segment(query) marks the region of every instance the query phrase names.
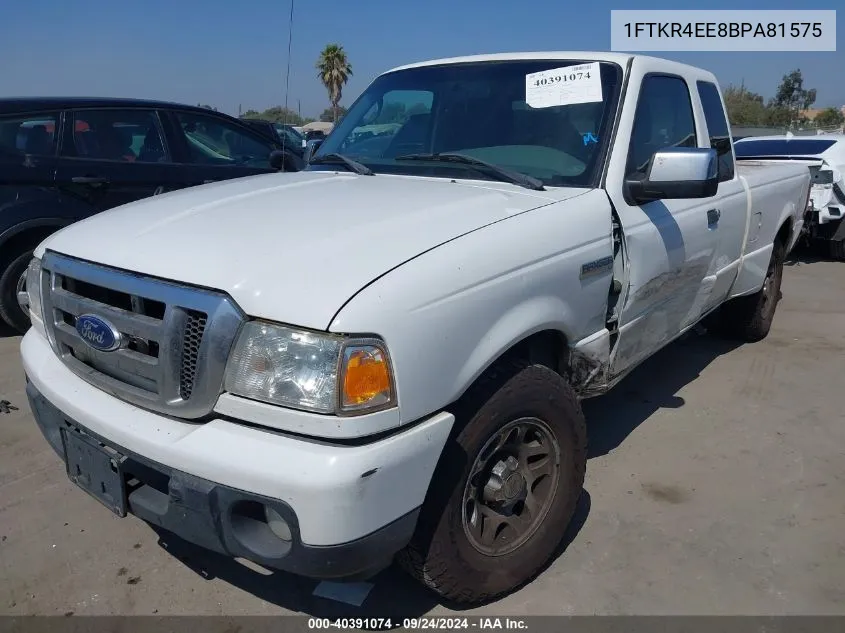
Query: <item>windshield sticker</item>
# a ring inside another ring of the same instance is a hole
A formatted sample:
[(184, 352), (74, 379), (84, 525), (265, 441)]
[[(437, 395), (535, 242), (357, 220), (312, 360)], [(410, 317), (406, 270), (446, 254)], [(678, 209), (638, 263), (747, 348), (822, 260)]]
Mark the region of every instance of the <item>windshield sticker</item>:
[(603, 101), (600, 68), (598, 61), (593, 63), (564, 67), (533, 73), (526, 75), (526, 103), (533, 108), (544, 108), (565, 105), (598, 102)]
[(598, 138), (593, 133), (589, 132), (583, 135), (583, 142), (584, 146), (585, 146), (591, 143), (598, 143)]

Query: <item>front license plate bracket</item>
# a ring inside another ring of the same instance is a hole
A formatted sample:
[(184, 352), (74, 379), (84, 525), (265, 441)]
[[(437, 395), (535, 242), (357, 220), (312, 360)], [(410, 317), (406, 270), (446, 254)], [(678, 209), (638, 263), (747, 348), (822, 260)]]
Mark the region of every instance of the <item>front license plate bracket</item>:
[(109, 449), (96, 440), (72, 428), (62, 429), (62, 436), (65, 452), (66, 471), (70, 480), (119, 516), (124, 518), (127, 513), (127, 501), (126, 488), (122, 466), (126, 458), (115, 451)]

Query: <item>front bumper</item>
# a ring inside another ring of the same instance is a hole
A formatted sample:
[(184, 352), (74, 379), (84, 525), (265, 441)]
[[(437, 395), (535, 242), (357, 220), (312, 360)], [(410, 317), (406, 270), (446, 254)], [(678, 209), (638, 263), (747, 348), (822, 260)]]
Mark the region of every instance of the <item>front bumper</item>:
[[(312, 577), (339, 578), (358, 574), (387, 560), (408, 542), (434, 470), (455, 418), (443, 412), (406, 430), (365, 445), (336, 445), (251, 427), (217, 418), (203, 423), (180, 421), (142, 410), (106, 394), (79, 378), (56, 357), (46, 340), (32, 328), (23, 339), (21, 350), (28, 381), (27, 390), (36, 420), (49, 443), (63, 457), (60, 428), (78, 428), (127, 457), (127, 470), (143, 484), (128, 499), (129, 512), (204, 547), (233, 556), (242, 556), (266, 566)], [(288, 551), (272, 550), (259, 539), (239, 535), (240, 508), (260, 505), (270, 505), (289, 523), (294, 540)]]
[[(297, 515), (287, 503), (236, 489), (188, 474), (151, 461), (122, 447), (112, 445), (62, 414), (28, 380), (27, 395), (37, 423), (45, 437), (60, 457), (65, 458), (60, 429), (80, 431), (126, 456), (121, 468), (126, 478), (139, 481), (127, 496), (128, 510), (134, 515), (191, 543), (222, 554), (252, 560), (267, 567), (315, 578), (347, 578), (367, 575), (388, 565), (394, 554), (407, 544), (415, 528), (419, 510), (415, 509), (376, 531), (352, 542), (330, 546), (309, 546), (302, 542)], [(291, 541), (282, 541), (271, 532), (262, 515), (263, 506), (271, 507), (287, 522), (291, 532)]]

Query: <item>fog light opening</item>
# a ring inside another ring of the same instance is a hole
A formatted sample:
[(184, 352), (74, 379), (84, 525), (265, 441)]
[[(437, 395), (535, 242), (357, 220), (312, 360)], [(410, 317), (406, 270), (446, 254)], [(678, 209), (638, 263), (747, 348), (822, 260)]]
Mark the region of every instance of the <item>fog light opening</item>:
[(265, 518), (270, 529), (276, 537), (286, 542), (292, 542), (292, 534), (290, 526), (281, 516), (276, 510), (268, 506), (264, 506), (265, 514)]

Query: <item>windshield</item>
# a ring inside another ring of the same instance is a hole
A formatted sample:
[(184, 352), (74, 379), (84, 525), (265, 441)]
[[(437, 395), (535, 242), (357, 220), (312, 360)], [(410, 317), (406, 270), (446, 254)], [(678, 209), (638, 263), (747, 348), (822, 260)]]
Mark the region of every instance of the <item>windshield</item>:
[[(496, 174), (470, 163), (450, 161), (405, 160), (408, 154), (461, 153), (537, 179), (547, 186), (594, 186), (600, 174), (621, 82), (621, 70), (616, 64), (565, 60), (519, 60), (450, 64), (401, 70), (378, 77), (354, 104), (315, 154), (315, 163), (322, 156), (338, 153), (368, 166), (373, 172), (433, 176), (449, 178), (497, 179)], [(308, 169), (337, 169), (331, 166), (316, 164)]]

